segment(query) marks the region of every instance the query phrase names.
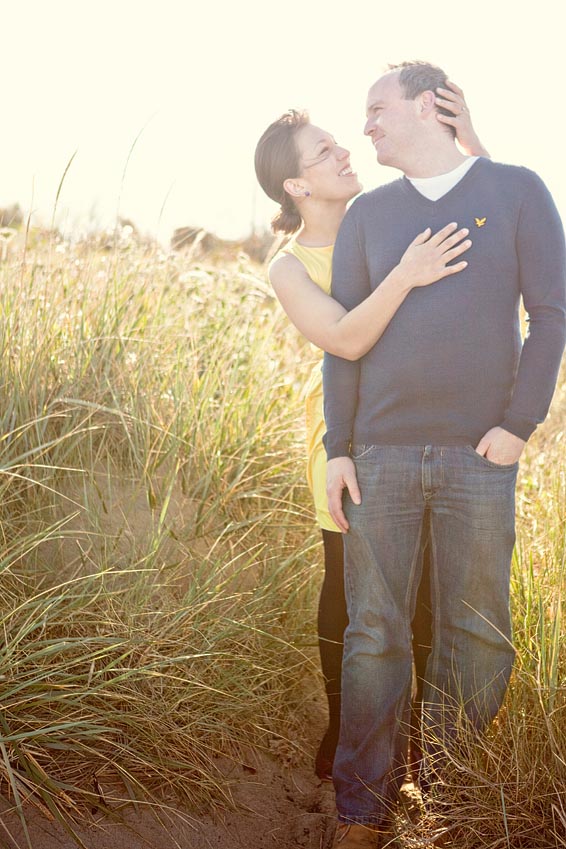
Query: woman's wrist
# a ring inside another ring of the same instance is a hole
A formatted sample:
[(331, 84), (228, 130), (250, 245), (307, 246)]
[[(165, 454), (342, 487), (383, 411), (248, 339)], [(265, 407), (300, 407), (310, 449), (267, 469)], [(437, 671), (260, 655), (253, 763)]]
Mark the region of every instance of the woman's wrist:
[(468, 156), (484, 156), (490, 159), (490, 154), (482, 144), (478, 136), (474, 135), (470, 140), (465, 143), (461, 143), (462, 148)]
[(418, 281), (416, 274), (409, 263), (404, 263), (402, 260), (390, 273), (381, 285), (388, 283), (391, 288), (404, 295), (408, 294), (414, 287), (418, 285)]

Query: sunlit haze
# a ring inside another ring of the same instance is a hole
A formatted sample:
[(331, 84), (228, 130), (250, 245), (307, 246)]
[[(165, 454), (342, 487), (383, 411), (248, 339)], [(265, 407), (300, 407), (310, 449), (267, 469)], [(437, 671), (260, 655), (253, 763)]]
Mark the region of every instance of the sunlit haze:
[(563, 131), (564, 35), (558, 20), (561, 2), (496, 0), (436, 5), (413, 1), (393, 3), (286, 0), (279, 4), (249, 0), (202, 3), (168, 0), (157, 3), (127, 0), (24, 0), (3, 5), (2, 164), (0, 207), (17, 201), (36, 223), (50, 224), (58, 187), (69, 158), (78, 151), (61, 188), (56, 220), (65, 233), (112, 225), (118, 213), (166, 242), (175, 226), (199, 225), (231, 239), (268, 226), (275, 207), (256, 187), (253, 162), (255, 143), (267, 125), (288, 107), (308, 107), (313, 121), (331, 131), (340, 143), (351, 150), (352, 161), (366, 189), (395, 178), (397, 173), (376, 164), (373, 148), (362, 132), (366, 91), (387, 63), (417, 58), (440, 64), (464, 89), (479, 135), (495, 159), (531, 167), (543, 177), (566, 218), (566, 170), (563, 164)]

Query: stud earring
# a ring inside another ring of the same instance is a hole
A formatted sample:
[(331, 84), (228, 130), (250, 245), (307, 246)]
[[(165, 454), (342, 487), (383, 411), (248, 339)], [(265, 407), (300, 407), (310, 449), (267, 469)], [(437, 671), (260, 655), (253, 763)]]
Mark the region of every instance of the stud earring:
[(306, 197), (310, 197), (311, 195), (310, 190), (309, 192), (308, 190), (304, 192), (304, 196)]

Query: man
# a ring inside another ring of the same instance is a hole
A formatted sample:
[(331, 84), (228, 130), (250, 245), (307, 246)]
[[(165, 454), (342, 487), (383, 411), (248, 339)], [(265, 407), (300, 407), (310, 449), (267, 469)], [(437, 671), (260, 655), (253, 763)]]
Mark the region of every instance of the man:
[[(410, 293), (375, 347), (358, 363), (325, 356), (324, 379), (329, 508), (345, 535), (346, 579), (350, 624), (345, 636), (341, 733), (334, 771), (339, 823), (334, 845), (343, 849), (386, 844), (392, 806), (404, 773), (405, 730), (412, 679), (410, 624), (420, 575), (420, 548), (426, 534), (431, 545), (431, 588), (434, 634), (423, 699), (423, 723), (430, 753), (439, 752), (456, 734), (463, 715), (479, 731), (496, 715), (504, 697), (513, 662), (509, 610), (509, 576), (514, 537), (514, 492), (519, 458), (527, 439), (546, 415), (555, 385), (566, 336), (566, 265), (563, 229), (551, 197), (540, 179), (527, 169), (464, 156), (456, 147), (450, 127), (437, 120), (435, 91), (447, 81), (443, 71), (423, 62), (392, 66), (368, 91), (366, 133), (374, 144), (379, 162), (402, 170), (404, 177), (357, 198), (344, 219), (334, 251), (332, 294), (349, 310), (365, 298), (398, 262), (406, 243), (430, 225), (433, 232), (450, 221), (469, 229), (472, 242), (464, 272)], [(529, 317), (529, 337), (521, 343), (518, 306), (521, 296)]]

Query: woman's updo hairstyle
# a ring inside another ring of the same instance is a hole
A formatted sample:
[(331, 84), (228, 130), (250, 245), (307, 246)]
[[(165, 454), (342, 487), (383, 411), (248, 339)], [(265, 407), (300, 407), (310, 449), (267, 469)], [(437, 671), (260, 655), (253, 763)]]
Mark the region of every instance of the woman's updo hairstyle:
[(298, 230), (302, 222), (299, 212), (291, 196), (285, 191), (283, 184), (285, 180), (297, 177), (300, 171), (299, 155), (295, 141), (297, 131), (309, 123), (308, 113), (304, 111), (288, 110), (268, 127), (261, 137), (256, 147), (255, 156), (255, 169), (257, 178), (262, 188), (269, 197), (281, 205), (279, 212), (272, 218), (271, 227), (274, 232), (281, 231), (290, 235)]

